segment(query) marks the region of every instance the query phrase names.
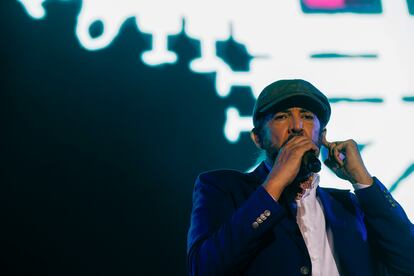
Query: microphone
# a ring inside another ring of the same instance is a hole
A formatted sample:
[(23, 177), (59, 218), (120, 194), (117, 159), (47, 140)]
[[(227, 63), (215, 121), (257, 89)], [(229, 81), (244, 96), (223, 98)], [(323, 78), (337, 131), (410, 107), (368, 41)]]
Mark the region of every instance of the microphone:
[[(288, 188), (289, 194), (292, 193), (293, 196), (296, 196), (301, 189), (299, 184), (307, 179), (308, 179), (311, 173), (318, 173), (321, 169), (321, 163), (317, 157), (315, 150), (310, 150), (305, 152), (302, 159), (299, 171), (295, 179)], [(300, 136), (303, 134), (296, 132), (291, 134), (288, 138), (282, 145), (283, 146), (295, 136)]]
[(305, 152), (304, 156), (303, 154), (301, 165), (298, 173), (296, 177), (296, 180), (297, 184), (305, 180), (309, 177), (311, 173), (316, 173), (320, 171), (321, 169), (321, 163), (313, 150), (312, 150)]
[[(301, 165), (298, 175), (299, 178), (306, 177), (310, 174), (319, 172), (321, 169), (321, 164), (320, 160), (316, 157), (315, 151), (311, 150), (305, 153), (302, 158), (302, 162)], [(283, 146), (294, 137), (296, 136), (300, 136), (303, 134), (300, 132), (296, 132), (291, 134), (288, 138), (283, 144), (282, 146)]]
[(314, 151), (307, 151), (304, 155), (302, 159), (302, 162), (301, 167), (303, 167), (309, 172), (317, 173), (318, 172), (321, 170), (321, 163), (319, 159), (317, 157)]

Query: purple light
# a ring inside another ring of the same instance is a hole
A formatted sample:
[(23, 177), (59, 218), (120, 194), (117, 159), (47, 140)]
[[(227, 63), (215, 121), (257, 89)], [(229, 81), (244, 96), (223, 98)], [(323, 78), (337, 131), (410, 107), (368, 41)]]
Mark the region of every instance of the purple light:
[(303, 0), (304, 4), (310, 8), (321, 9), (337, 9), (344, 8), (345, 6), (345, 0)]

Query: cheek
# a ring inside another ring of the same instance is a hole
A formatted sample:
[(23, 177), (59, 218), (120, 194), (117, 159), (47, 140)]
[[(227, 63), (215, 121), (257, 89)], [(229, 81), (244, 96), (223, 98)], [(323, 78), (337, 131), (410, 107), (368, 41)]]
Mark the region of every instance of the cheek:
[(312, 140), (317, 144), (319, 144), (321, 136), (320, 126), (319, 122), (315, 122), (312, 128)]
[(269, 149), (269, 147), (279, 149), (280, 147), (283, 143), (285, 141), (284, 136), (286, 136), (284, 132), (281, 130), (272, 129), (272, 130), (267, 131), (266, 135), (266, 145)]
[(263, 134), (263, 146), (266, 146), (266, 149), (272, 148), (278, 150), (288, 137), (289, 135), (289, 128), (287, 123), (283, 124), (284, 123), (278, 123), (270, 121), (269, 121), (264, 129)]
[(314, 129), (312, 135), (312, 140), (314, 141), (318, 141), (320, 135), (319, 134), (319, 129)]

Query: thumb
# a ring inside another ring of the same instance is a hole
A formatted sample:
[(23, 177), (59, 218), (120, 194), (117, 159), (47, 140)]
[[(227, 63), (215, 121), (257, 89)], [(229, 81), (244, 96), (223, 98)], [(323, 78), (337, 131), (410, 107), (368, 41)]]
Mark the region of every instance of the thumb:
[(335, 173), (336, 173), (338, 169), (338, 165), (332, 160), (328, 158), (329, 159), (324, 160), (324, 164)]
[(349, 178), (346, 174), (343, 169), (340, 168), (336, 162), (330, 159), (326, 159), (324, 162), (324, 163), (334, 174), (340, 178), (345, 180), (349, 180)]

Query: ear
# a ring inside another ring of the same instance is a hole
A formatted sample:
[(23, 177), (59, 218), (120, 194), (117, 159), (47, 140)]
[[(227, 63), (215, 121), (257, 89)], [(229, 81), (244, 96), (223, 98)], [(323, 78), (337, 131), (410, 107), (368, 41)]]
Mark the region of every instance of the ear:
[(259, 149), (263, 149), (262, 146), (261, 140), (259, 136), (254, 129), (250, 132), (250, 134), (251, 138), (255, 144)]
[(327, 130), (328, 129), (324, 128), (321, 133), (321, 141), (322, 145), (326, 146), (327, 147), (329, 143), (327, 142), (326, 137)]

